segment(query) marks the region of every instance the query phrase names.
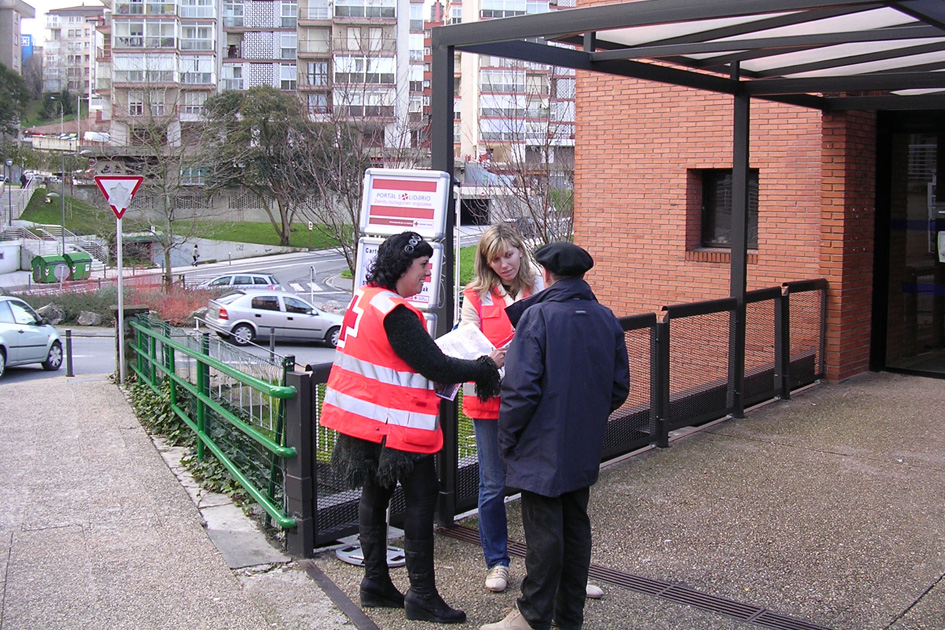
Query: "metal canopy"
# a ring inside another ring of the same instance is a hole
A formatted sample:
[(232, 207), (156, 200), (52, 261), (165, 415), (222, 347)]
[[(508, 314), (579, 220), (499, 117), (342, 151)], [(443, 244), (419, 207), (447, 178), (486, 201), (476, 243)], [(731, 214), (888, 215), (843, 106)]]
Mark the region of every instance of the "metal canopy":
[(738, 94), (825, 110), (878, 109), (889, 110), (945, 108), (945, 2), (939, 0), (641, 0), (630, 2), (446, 26), (433, 30), (433, 46), (679, 85), (726, 94)]

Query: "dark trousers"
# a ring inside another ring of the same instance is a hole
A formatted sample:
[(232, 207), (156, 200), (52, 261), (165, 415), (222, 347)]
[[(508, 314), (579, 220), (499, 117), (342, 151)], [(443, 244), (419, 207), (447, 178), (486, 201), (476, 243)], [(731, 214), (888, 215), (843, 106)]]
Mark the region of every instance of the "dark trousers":
[(589, 487), (556, 497), (546, 497), (522, 490), (521, 506), (527, 549), (525, 561), (527, 574), (522, 584), (522, 595), (518, 600), (518, 607), (524, 618), (534, 630), (549, 630), (553, 618), (560, 630), (578, 630), (583, 624), (587, 577), (591, 555), (591, 532), (587, 509), (589, 498)]
[[(404, 539), (417, 540), (433, 539), (434, 514), (439, 488), (435, 465), (434, 456), (430, 455), (417, 460), (409, 472), (401, 476), (399, 481), (403, 489), (406, 507), (404, 517)], [(380, 526), (386, 522), (386, 511), (396, 486), (387, 487), (376, 484), (372, 481), (363, 486), (359, 504), (359, 522), (361, 526)]]

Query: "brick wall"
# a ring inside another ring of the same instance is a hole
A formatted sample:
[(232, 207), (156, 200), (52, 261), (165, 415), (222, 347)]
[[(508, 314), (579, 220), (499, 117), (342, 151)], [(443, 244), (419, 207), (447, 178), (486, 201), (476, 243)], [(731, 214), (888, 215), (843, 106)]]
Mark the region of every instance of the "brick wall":
[(825, 113), (823, 119), (823, 181), (820, 255), (822, 276), (828, 280), (830, 286), (827, 299), (827, 336), (826, 361), (830, 380), (840, 380), (867, 370), (869, 366), (875, 219), (876, 141), (875, 115), (871, 112)]
[[(589, 275), (600, 295), (624, 314), (656, 310), (666, 304), (729, 296), (729, 257), (726, 250), (699, 250), (699, 188), (694, 169), (732, 168), (732, 98), (688, 89), (582, 73), (578, 78), (578, 116), (576, 158), (576, 241), (586, 245), (600, 263)], [(750, 290), (792, 280), (819, 277), (820, 112), (752, 101), (750, 168), (759, 169), (759, 248), (749, 259), (748, 280)]]
[[(588, 276), (600, 299), (620, 315), (657, 311), (663, 305), (729, 296), (729, 258), (728, 251), (699, 249), (700, 197), (697, 169), (732, 168), (733, 103), (730, 97), (673, 86), (579, 72), (577, 83), (575, 241), (589, 248), (598, 264)], [(758, 249), (749, 252), (748, 290), (822, 276), (830, 280), (827, 377), (838, 380), (868, 369), (868, 359), (872, 265), (873, 202), (875, 173), (875, 125), (870, 115), (844, 114), (823, 117), (820, 111), (752, 100), (749, 167), (759, 171), (759, 216)]]

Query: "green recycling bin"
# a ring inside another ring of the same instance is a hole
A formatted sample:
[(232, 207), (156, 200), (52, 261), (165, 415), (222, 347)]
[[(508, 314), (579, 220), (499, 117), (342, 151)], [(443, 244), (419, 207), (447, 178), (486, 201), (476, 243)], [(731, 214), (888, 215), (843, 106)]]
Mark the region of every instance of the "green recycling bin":
[[(64, 256), (58, 255), (46, 255), (44, 256), (35, 256), (31, 261), (33, 280), (39, 283), (52, 283), (67, 279), (70, 273), (70, 267)], [(58, 272), (59, 277), (57, 277), (57, 268)]]
[(92, 256), (85, 252), (74, 252), (67, 253), (63, 256), (70, 269), (69, 280), (84, 280), (89, 278), (91, 274)]

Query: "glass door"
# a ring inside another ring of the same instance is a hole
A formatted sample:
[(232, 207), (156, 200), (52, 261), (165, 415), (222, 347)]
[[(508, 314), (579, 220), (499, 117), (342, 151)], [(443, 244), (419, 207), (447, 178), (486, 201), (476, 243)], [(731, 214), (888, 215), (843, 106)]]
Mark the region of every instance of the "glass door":
[(877, 233), (877, 246), (884, 235), (888, 240), (888, 282), (885, 361), (886, 369), (945, 378), (945, 131), (940, 133), (927, 131), (922, 133), (891, 133), (890, 140), (889, 218), (887, 235), (882, 234), (882, 224)]

